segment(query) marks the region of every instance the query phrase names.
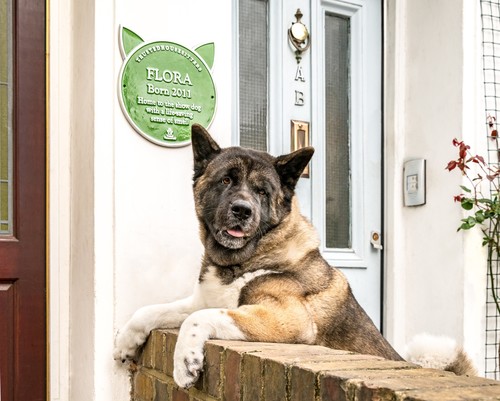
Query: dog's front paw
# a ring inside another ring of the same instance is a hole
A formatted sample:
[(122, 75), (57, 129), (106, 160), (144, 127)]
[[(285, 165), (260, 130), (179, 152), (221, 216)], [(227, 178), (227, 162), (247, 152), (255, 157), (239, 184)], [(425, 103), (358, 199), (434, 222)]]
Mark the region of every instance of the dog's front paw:
[(124, 362), (136, 359), (137, 349), (147, 340), (148, 333), (146, 333), (142, 330), (132, 329), (130, 324), (128, 324), (117, 333), (115, 340), (115, 346), (113, 354), (114, 359), (120, 361)]
[(209, 337), (209, 333), (205, 324), (201, 323), (198, 317), (201, 311), (193, 314), (187, 319), (181, 327), (174, 353), (174, 380), (181, 388), (188, 388), (193, 386), (198, 379), (203, 369), (204, 355), (204, 343)]
[(191, 387), (195, 384), (203, 370), (203, 363), (204, 359), (203, 348), (197, 349), (176, 349), (174, 359), (174, 374), (173, 374), (175, 382), (181, 387), (186, 389)]

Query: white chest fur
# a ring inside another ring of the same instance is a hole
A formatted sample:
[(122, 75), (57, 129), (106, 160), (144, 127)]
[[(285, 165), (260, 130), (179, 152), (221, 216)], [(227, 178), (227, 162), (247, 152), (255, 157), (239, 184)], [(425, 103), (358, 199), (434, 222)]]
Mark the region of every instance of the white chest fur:
[(208, 271), (205, 275), (203, 281), (197, 285), (194, 295), (195, 302), (198, 303), (200, 308), (237, 308), (241, 290), (245, 285), (255, 278), (263, 275), (276, 273), (275, 271), (262, 269), (246, 273), (229, 284), (223, 284), (221, 280), (217, 275), (214, 267), (209, 267)]

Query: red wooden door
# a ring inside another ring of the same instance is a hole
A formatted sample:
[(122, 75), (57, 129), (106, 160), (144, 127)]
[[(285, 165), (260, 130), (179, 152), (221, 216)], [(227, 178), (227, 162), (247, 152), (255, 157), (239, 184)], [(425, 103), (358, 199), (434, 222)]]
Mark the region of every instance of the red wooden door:
[(45, 400), (47, 391), (46, 290), (46, 123), (45, 0), (0, 0), (1, 23), (0, 64), (0, 105), (1, 109), (0, 132), (0, 383), (2, 401)]

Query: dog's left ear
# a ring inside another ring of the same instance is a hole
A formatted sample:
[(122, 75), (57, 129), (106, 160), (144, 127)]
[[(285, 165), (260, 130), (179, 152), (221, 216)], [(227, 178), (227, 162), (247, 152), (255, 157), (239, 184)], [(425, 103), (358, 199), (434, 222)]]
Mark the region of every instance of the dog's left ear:
[(191, 131), (191, 139), (194, 161), (194, 179), (201, 175), (210, 161), (221, 152), (221, 149), (204, 127), (198, 124), (193, 124)]
[(314, 148), (310, 147), (305, 147), (289, 154), (277, 157), (275, 161), (275, 167), (281, 181), (282, 185), (287, 187), (293, 191), (300, 176), (314, 154)]

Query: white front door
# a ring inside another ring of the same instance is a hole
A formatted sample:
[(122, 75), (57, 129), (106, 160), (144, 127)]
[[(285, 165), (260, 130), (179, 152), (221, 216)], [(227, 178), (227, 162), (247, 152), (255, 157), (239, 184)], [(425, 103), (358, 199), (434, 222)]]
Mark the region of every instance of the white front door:
[[(271, 0), (239, 0), (238, 9), (239, 38), (235, 46), (239, 55), (237, 88), (239, 103), (235, 121), (240, 133), (234, 140), (242, 145), (267, 150), (276, 155), (289, 152), (294, 142), (291, 132), (293, 121), (299, 124), (308, 123), (310, 145), (315, 146), (316, 152), (310, 167), (310, 176), (300, 181), (297, 190), (303, 214), (309, 218), (320, 233), (323, 255), (332, 266), (340, 267), (348, 277), (356, 297), (374, 321), (380, 328), (381, 316), (381, 250), (377, 245), (376, 237), (381, 231), (381, 176), (382, 172), (381, 101), (381, 0), (354, 0), (349, 2), (333, 0)], [(297, 9), (303, 14), (301, 21), (310, 32), (299, 63), (287, 32), (296, 18)]]

